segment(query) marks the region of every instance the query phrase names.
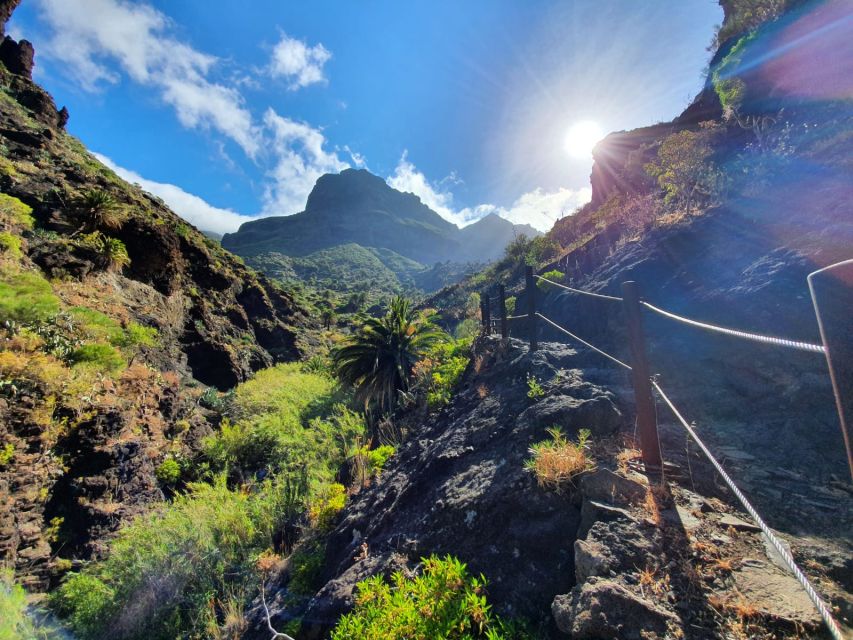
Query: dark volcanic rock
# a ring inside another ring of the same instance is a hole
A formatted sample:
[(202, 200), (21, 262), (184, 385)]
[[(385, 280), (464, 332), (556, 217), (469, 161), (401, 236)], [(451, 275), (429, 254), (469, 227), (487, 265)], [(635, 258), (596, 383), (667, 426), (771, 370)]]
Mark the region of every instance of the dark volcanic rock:
[(34, 64), (34, 49), (32, 44), (26, 40), (16, 41), (6, 35), (0, 46), (0, 61), (13, 73), (29, 79), (32, 77), (32, 71)]
[(608, 639), (631, 640), (641, 640), (655, 637), (662, 638), (666, 636), (669, 626), (679, 623), (676, 616), (654, 604), (637, 596), (617, 582), (599, 578), (592, 578), (573, 594), (556, 598), (552, 606), (552, 613), (559, 628), (576, 640), (604, 640)]

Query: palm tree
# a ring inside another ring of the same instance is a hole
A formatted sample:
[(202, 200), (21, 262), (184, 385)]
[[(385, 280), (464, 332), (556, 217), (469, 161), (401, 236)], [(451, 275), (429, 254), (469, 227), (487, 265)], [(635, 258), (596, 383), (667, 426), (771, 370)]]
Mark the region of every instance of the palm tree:
[(74, 206), (76, 215), (80, 220), (81, 226), (73, 235), (86, 231), (92, 231), (102, 228), (114, 229), (120, 227), (127, 217), (127, 213), (110, 193), (102, 190), (92, 189), (84, 192), (76, 200)]
[(97, 249), (102, 261), (108, 270), (112, 270), (121, 271), (124, 267), (129, 265), (131, 261), (124, 243), (118, 239), (105, 236), (101, 236)]
[(377, 403), (381, 411), (393, 409), (397, 392), (408, 390), (413, 367), (429, 347), (441, 338), (441, 333), (433, 324), (430, 317), (416, 311), (409, 300), (397, 295), (391, 302), (388, 311), (383, 318), (368, 318), (358, 333), (346, 344), (337, 349), (333, 355), (334, 366), (341, 381), (354, 387), (357, 401), (364, 402), (366, 408), (373, 402)]

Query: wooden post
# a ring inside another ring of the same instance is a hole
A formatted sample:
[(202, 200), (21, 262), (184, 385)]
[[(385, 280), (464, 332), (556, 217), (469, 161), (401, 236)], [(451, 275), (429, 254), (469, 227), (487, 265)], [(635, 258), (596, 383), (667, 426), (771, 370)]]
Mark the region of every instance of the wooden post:
[(853, 312), (853, 260), (848, 260), (824, 268), (809, 275), (808, 281), (823, 346), (831, 384), (834, 396), (851, 477), (853, 480), (853, 446), (848, 428), (853, 422), (853, 344), (850, 319)]
[(536, 294), (536, 284), (534, 279), (532, 266), (527, 266), (525, 270), (526, 293), (528, 305), (528, 323), (530, 352), (538, 350), (537, 335), (536, 310), (535, 298)]
[(480, 304), (481, 326), (481, 334), (485, 334), (486, 321), (485, 306), (484, 298), (481, 292), (480, 297)]
[(499, 308), (501, 327), (501, 335), (502, 339), (508, 339), (508, 325), (506, 303), (506, 295), (505, 286), (501, 284), (499, 287)]
[(640, 291), (636, 282), (629, 281), (622, 284), (623, 302), (631, 356), (632, 376), (639, 434), (643, 461), (646, 468), (657, 471), (662, 468), (662, 463), (659, 438), (657, 429), (656, 414), (650, 379), (640, 301)]
[(483, 302), (484, 324), (484, 331), (485, 335), (490, 335), (492, 331), (491, 317), (490, 308), (490, 300), (487, 290), (481, 294), (481, 299)]

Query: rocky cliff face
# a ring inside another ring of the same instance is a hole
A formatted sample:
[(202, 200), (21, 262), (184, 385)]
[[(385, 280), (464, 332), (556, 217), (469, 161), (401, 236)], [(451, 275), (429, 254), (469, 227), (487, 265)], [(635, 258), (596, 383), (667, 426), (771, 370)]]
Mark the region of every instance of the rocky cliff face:
[[(5, 324), (0, 352), (0, 435), (4, 453), (0, 461), (0, 561), (14, 566), (25, 586), (40, 591), (77, 560), (100, 554), (103, 539), (125, 519), (160, 501), (170, 485), (156, 472), (164, 460), (187, 456), (211, 428), (199, 397), (206, 384), (225, 390), (274, 362), (297, 359), (304, 349), (309, 320), (293, 298), (181, 220), (158, 199), (121, 180), (86, 151), (82, 144), (64, 131), (68, 112), (57, 109), (50, 95), (32, 81), (33, 47), (7, 38), (0, 47), (0, 187), (2, 199), (2, 247), (0, 251), (0, 306)], [(0, 18), (7, 19), (17, 2), (0, 3)], [(115, 215), (112, 221), (94, 215), (108, 211)]]

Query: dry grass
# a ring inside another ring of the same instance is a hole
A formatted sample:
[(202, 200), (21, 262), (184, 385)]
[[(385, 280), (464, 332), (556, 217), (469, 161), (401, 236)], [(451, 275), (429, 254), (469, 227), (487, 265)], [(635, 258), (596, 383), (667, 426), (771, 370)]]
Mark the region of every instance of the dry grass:
[(619, 452), (616, 457), (618, 466), (618, 469), (622, 475), (627, 475), (630, 471), (630, 466), (631, 462), (641, 459), (642, 454), (640, 450), (635, 448), (626, 448)]
[(589, 437), (589, 430), (580, 430), (577, 444), (568, 440), (557, 427), (548, 429), (551, 439), (534, 444), (530, 449), (532, 457), (525, 462), (525, 468), (536, 476), (539, 486), (560, 492), (568, 485), (572, 484), (572, 478), (583, 471), (590, 469), (593, 465), (586, 452), (586, 444)]
[(647, 567), (640, 571), (638, 578), (640, 589), (644, 598), (648, 592), (658, 598), (664, 597), (670, 591), (671, 582), (669, 574), (665, 573), (659, 576), (656, 568)]

